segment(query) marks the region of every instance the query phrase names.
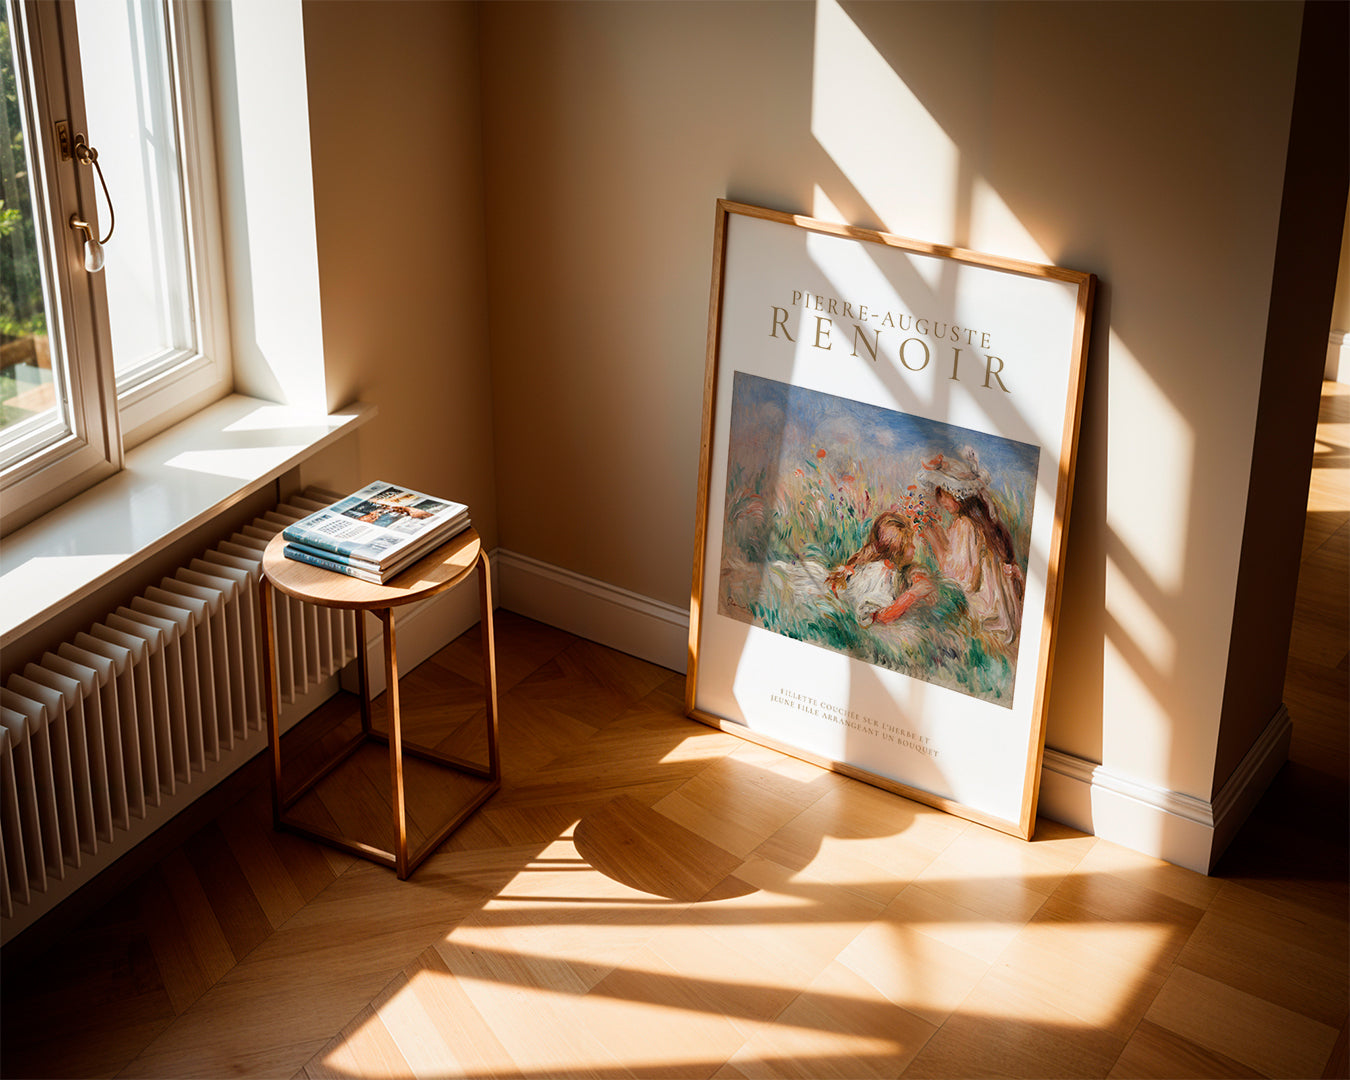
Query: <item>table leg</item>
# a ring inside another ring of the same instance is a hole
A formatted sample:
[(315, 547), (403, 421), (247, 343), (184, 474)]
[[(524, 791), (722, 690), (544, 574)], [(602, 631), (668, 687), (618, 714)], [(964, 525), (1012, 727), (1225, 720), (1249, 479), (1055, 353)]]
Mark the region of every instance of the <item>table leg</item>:
[(381, 622), (385, 656), (386, 698), (387, 705), (393, 821), (395, 846), (394, 850), (397, 876), (403, 881), (409, 874), (407, 840), (407, 828), (400, 707), (395, 635), (395, 622), (392, 608), (376, 612)]
[(274, 594), (270, 583), (264, 574), (259, 583), (259, 607), (261, 628), (263, 692), (266, 713), (270, 758), (270, 780), (274, 829), (279, 825), (282, 813), (281, 774), (281, 756), (279, 722), (279, 694), (275, 656), (275, 633), (273, 619)]
[(367, 644), (365, 615), (363, 611), (357, 610), (355, 614), (357, 641), (357, 655), (361, 723), (362, 731), (367, 737), (372, 730)]
[(490, 577), (490, 566), (485, 552), (480, 549), (478, 560), (478, 571), (480, 602), (480, 622), (484, 671), (485, 695), (487, 710), (488, 771), (490, 781), (500, 780), (500, 769), (498, 753), (498, 708), (492, 597)]

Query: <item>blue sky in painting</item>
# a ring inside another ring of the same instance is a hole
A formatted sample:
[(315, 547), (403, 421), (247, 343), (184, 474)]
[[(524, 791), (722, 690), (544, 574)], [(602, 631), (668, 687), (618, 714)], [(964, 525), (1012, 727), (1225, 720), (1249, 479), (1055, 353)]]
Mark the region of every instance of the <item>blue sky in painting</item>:
[(784, 465), (813, 446), (871, 460), (893, 457), (914, 459), (913, 475), (918, 476), (917, 460), (940, 452), (955, 458), (967, 444), (976, 448), (981, 465), (991, 473), (994, 485), (1032, 501), (1040, 448), (1029, 444), (737, 371), (734, 378), (731, 436), (733, 458), (750, 467)]

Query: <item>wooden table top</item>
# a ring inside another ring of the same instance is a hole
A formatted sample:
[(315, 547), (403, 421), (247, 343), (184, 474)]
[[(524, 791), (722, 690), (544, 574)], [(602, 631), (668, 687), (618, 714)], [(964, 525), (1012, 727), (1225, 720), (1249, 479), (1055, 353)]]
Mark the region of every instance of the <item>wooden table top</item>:
[(470, 526), (385, 583), (376, 584), (286, 558), (283, 550), (288, 541), (279, 533), (269, 542), (263, 557), (263, 571), (273, 587), (290, 596), (332, 608), (363, 610), (386, 609), (420, 600), (455, 587), (476, 567), (481, 545), (480, 535)]

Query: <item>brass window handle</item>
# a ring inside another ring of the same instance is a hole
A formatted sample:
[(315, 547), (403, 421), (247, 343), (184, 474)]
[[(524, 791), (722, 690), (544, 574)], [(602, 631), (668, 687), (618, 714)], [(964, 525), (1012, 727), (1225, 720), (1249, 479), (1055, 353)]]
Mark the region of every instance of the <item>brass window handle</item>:
[(107, 234), (101, 239), (97, 239), (93, 229), (89, 222), (79, 218), (78, 214), (72, 214), (69, 220), (70, 227), (85, 234), (84, 256), (86, 271), (93, 272), (101, 270), (104, 264), (103, 246), (111, 237), (115, 228), (115, 213), (106, 181), (98, 161), (98, 150), (88, 143), (86, 136), (82, 133), (77, 133), (74, 140), (73, 155), (78, 163), (93, 166), (103, 189), (108, 208), (110, 222)]

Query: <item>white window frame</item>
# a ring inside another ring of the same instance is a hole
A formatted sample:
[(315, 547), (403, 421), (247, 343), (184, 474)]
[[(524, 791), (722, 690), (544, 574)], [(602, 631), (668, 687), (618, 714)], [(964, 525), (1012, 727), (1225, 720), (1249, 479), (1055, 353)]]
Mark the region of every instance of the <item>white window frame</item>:
[[(188, 247), (187, 264), (191, 285), (190, 298), (197, 350), (177, 358), (173, 365), (117, 394), (124, 447), (128, 450), (229, 392), (232, 387), (225, 278), (224, 243), (216, 169), (212, 89), (210, 83), (205, 4), (192, 0), (161, 0), (168, 14), (171, 65)], [(109, 258), (116, 254), (110, 242)]]
[[(76, 242), (67, 223), (70, 213), (80, 205), (79, 176), (72, 162), (59, 162), (50, 116), (66, 113), (72, 125), (84, 124), (82, 101), (67, 106), (63, 91), (64, 58), (61, 47), (61, 5), (24, 2), (11, 5), (11, 36), (20, 73), (19, 92), (27, 91), (32, 126), (28, 133), (28, 151), (34, 172), (36, 240), (45, 257), (46, 295), (53, 367), (60, 365), (70, 416), (70, 432), (10, 465), (0, 476), (0, 525), (5, 532), (121, 468), (122, 455), (112, 371), (110, 342), (99, 338), (93, 292), (103, 284), (84, 270), (82, 245)], [(61, 98), (53, 102), (53, 87)]]
[[(206, 5), (190, 0), (152, 0), (166, 11), (188, 248), (189, 298), (197, 347), (175, 358), (172, 364), (120, 391), (115, 387), (106, 290), (102, 274), (84, 271), (82, 236), (67, 224), (74, 212), (101, 229), (108, 208), (93, 169), (60, 158), (55, 122), (66, 119), (71, 134), (87, 132), (74, 5), (46, 0), (13, 0), (11, 34), (32, 89), (33, 130), (29, 131), (37, 192), (37, 237), (52, 269), (49, 321), (54, 365), (65, 363), (72, 433), (0, 472), (0, 534), (4, 536), (122, 468), (124, 452), (231, 392), (232, 382), (225, 276), (206, 27)], [(108, 243), (107, 259), (116, 259), (116, 235)], [(89, 143), (98, 146), (97, 132), (88, 132)]]

